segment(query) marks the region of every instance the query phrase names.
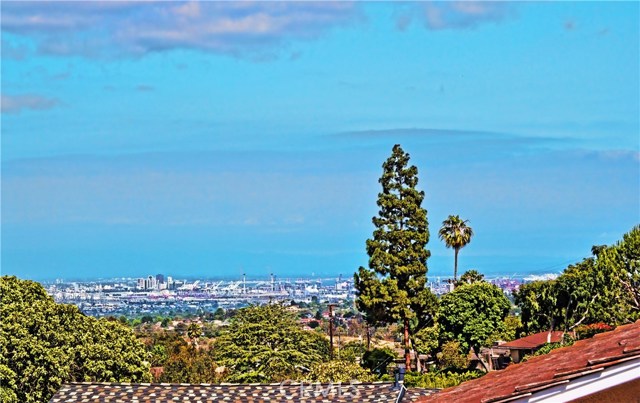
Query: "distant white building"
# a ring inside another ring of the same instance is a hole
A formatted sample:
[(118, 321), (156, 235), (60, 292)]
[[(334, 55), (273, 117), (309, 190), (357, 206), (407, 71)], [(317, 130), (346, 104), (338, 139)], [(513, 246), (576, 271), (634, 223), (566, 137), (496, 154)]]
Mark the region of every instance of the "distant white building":
[(149, 290), (153, 290), (156, 289), (156, 278), (153, 276), (149, 275), (145, 281), (145, 289)]

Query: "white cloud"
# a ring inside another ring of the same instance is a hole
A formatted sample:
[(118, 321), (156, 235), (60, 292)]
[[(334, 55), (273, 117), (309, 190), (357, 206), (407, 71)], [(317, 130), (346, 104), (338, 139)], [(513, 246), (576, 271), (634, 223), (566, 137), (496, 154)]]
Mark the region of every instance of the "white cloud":
[(54, 108), (60, 104), (59, 100), (32, 94), (28, 94), (26, 95), (17, 95), (13, 96), (9, 95), (2, 95), (1, 100), (1, 113), (19, 113), (25, 110), (46, 110)]
[(486, 23), (497, 23), (514, 15), (513, 6), (506, 2), (476, 1), (453, 1), (449, 2), (431, 1), (421, 2), (399, 5), (400, 11), (396, 12), (396, 27), (401, 30), (405, 30), (414, 19), (421, 20), (425, 27), (430, 30), (463, 29), (471, 29)]
[(91, 57), (138, 56), (151, 52), (163, 51), (180, 48), (186, 48), (253, 58), (269, 52), (265, 49), (281, 46), (291, 39), (313, 39), (332, 28), (358, 21), (360, 14), (359, 9), (354, 3), (328, 2), (178, 2), (146, 1), (140, 2), (32, 2), (23, 3), (11, 2), (3, 4), (2, 30), (19, 36), (26, 36), (35, 39), (40, 53), (59, 55), (79, 55)]

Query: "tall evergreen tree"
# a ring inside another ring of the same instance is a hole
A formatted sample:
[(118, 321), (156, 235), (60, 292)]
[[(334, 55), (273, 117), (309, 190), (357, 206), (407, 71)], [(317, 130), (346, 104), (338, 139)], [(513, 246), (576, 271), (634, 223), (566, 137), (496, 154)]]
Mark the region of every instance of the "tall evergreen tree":
[(368, 239), (366, 243), (369, 260), (369, 268), (360, 267), (354, 276), (357, 293), (357, 306), (365, 315), (369, 323), (401, 321), (404, 327), (405, 359), (407, 368), (410, 369), (410, 320), (417, 319), (416, 331), (431, 321), (431, 317), (435, 311), (436, 299), (426, 286), (427, 260), (431, 253), (425, 248), (429, 238), (427, 211), (421, 207), (425, 192), (416, 190), (418, 182), (418, 169), (414, 166), (408, 166), (409, 154), (403, 151), (400, 145), (395, 145), (390, 156), (383, 165), (383, 174), (379, 181), (382, 186), (382, 191), (378, 196), (377, 204), (380, 209), (378, 215), (372, 219), (375, 228), (372, 239)]

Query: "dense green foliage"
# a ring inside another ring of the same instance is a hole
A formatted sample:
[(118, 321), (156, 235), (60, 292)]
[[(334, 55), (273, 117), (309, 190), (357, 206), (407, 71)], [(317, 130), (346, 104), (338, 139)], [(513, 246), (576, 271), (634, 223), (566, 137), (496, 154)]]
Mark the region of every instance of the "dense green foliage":
[(368, 370), (355, 363), (341, 360), (334, 360), (326, 362), (320, 362), (313, 365), (309, 374), (306, 379), (313, 382), (348, 382), (352, 381), (367, 382), (371, 382), (377, 380), (375, 375), (374, 375)]
[(567, 336), (565, 339), (559, 342), (550, 343), (546, 343), (532, 354), (526, 355), (522, 358), (521, 362), (525, 362), (531, 358), (534, 357), (547, 354), (556, 349), (573, 345), (575, 341)]
[(613, 327), (603, 323), (592, 323), (594, 324), (582, 325), (578, 326), (575, 330), (576, 338), (577, 340), (591, 338), (596, 334), (610, 331), (615, 329)]
[(497, 331), (503, 331), (504, 321), (510, 309), (510, 303), (500, 288), (484, 281), (461, 285), (441, 298), (438, 319), (440, 330), (441, 345), (448, 341), (459, 341), (462, 353), (466, 354), (471, 347), (477, 352), (489, 337)]
[(445, 371), (443, 372), (437, 372), (421, 373), (411, 372), (406, 374), (404, 383), (406, 387), (416, 387), (432, 389), (442, 389), (455, 386), (463, 382), (481, 377), (484, 373), (478, 371), (454, 372)]
[[(416, 190), (418, 182), (418, 169), (414, 166), (409, 166), (409, 155), (399, 145), (395, 145), (390, 156), (383, 165), (383, 173), (379, 181), (382, 186), (382, 191), (378, 196), (379, 214), (372, 219), (375, 228), (372, 239), (366, 241), (369, 260), (369, 268), (360, 267), (354, 277), (357, 294), (357, 305), (371, 323), (402, 321), (405, 331), (405, 335), (409, 335), (409, 321), (415, 318), (420, 322), (429, 322), (435, 308), (436, 298), (426, 286), (427, 260), (431, 253), (426, 249), (429, 238), (427, 211), (421, 207), (425, 192)], [(409, 338), (405, 337), (405, 359), (409, 362)]]
[[(163, 330), (157, 331), (147, 331), (142, 338), (146, 346), (152, 367), (162, 367), (162, 373), (156, 375), (155, 381), (171, 383), (215, 383), (221, 381), (223, 373), (216, 372), (217, 366), (211, 349), (204, 343), (194, 344), (195, 338), (189, 338), (189, 342), (175, 331)], [(194, 326), (191, 331), (196, 331)]]
[(367, 350), (365, 345), (361, 342), (356, 341), (352, 341), (347, 343), (338, 350), (338, 358), (343, 361), (346, 361), (355, 363), (359, 358), (360, 360)]
[(621, 300), (617, 307), (621, 310), (619, 317), (619, 323), (630, 322), (640, 319), (640, 225), (636, 225), (627, 233), (623, 235), (623, 239), (616, 244), (605, 249), (602, 253), (597, 256), (599, 264), (604, 268), (608, 268), (611, 274), (610, 276), (615, 285), (614, 288), (618, 288)]
[(503, 326), (496, 330), (483, 345), (490, 346), (494, 344), (494, 342), (499, 341), (509, 342), (523, 336), (520, 334), (520, 330), (522, 327), (522, 322), (520, 318), (521, 317), (510, 315), (503, 320)]
[(467, 355), (463, 353), (459, 341), (447, 341), (442, 345), (441, 350), (437, 355), (438, 361), (440, 368), (458, 370), (462, 369), (467, 368), (468, 362)]
[(524, 331), (530, 333), (552, 329), (570, 331), (580, 325), (601, 322), (610, 325), (615, 325), (632, 322), (640, 318), (639, 294), (640, 280), (640, 227), (636, 226), (615, 245), (594, 247), (593, 251), (595, 255), (567, 268), (555, 281), (539, 281), (523, 285), (515, 295), (515, 301), (521, 310)]
[(224, 374), (216, 372), (217, 366), (212, 351), (207, 349), (200, 349), (196, 348), (191, 344), (175, 343), (163, 366), (164, 370), (160, 376), (159, 381), (169, 383), (216, 383), (221, 381)]
[(297, 323), (294, 316), (282, 304), (270, 304), (262, 306), (251, 306), (239, 310), (227, 328), (222, 331), (213, 346), (217, 362), (228, 369), (227, 382), (277, 382), (289, 379), (303, 379), (304, 369), (328, 359), (329, 351), (328, 341), (319, 333), (303, 331)]
[(423, 354), (429, 354), (434, 355), (437, 350), (439, 346), (439, 342), (440, 330), (439, 326), (436, 322), (433, 326), (426, 326), (418, 330), (414, 335), (412, 340), (414, 348), (418, 353)]
[(3, 402), (47, 402), (64, 382), (81, 381), (130, 382), (145, 382), (151, 379), (144, 348), (136, 339), (132, 331), (117, 321), (100, 320), (85, 316), (74, 306), (55, 303), (39, 283), (3, 276), (0, 280), (1, 297), (0, 310), (0, 396)]
[(444, 241), (446, 247), (454, 249), (454, 281), (457, 281), (458, 257), (459, 251), (468, 244), (469, 244), (473, 235), (473, 229), (467, 225), (468, 220), (463, 220), (457, 215), (451, 215), (446, 219), (444, 220), (438, 234), (440, 239)]
[(377, 375), (382, 375), (387, 373), (387, 367), (392, 363), (395, 358), (395, 354), (393, 350), (389, 348), (375, 348), (368, 351), (363, 355), (362, 362), (362, 367), (369, 369), (373, 373)]
[(194, 345), (196, 345), (198, 340), (202, 335), (202, 329), (199, 325), (195, 323), (192, 323), (188, 326), (187, 331), (187, 335), (188, 337)]
[(555, 285), (554, 281), (535, 281), (533, 282), (521, 285), (519, 290), (514, 294), (515, 302), (521, 310), (521, 319), (523, 323), (523, 328), (526, 333), (533, 333), (554, 328), (554, 324), (561, 322), (562, 318), (556, 303), (556, 299)]

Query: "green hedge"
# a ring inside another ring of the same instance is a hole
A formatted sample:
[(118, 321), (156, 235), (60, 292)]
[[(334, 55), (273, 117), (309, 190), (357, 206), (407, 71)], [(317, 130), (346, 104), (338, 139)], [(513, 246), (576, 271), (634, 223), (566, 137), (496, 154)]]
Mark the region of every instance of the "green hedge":
[(459, 373), (446, 371), (447, 372), (435, 372), (423, 373), (411, 372), (406, 374), (404, 383), (406, 387), (416, 387), (434, 389), (442, 389), (458, 385), (463, 382), (478, 378), (485, 374), (478, 371), (468, 371)]

